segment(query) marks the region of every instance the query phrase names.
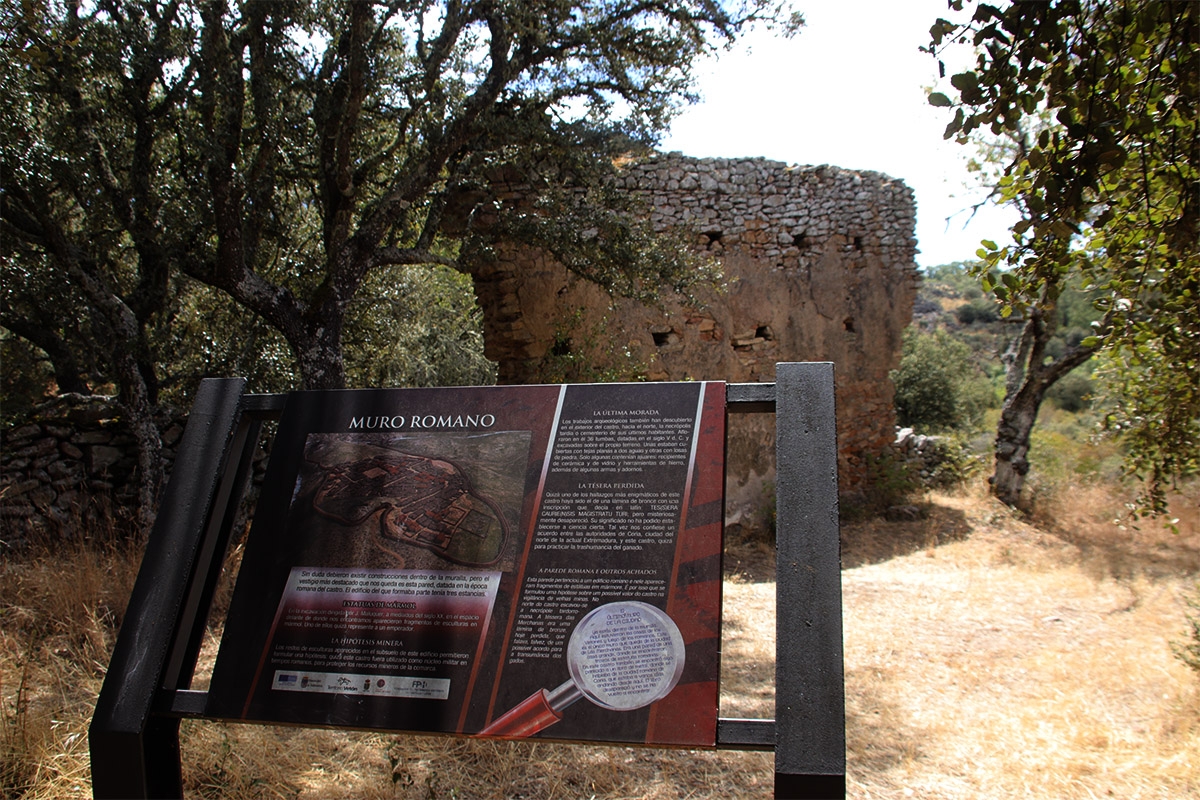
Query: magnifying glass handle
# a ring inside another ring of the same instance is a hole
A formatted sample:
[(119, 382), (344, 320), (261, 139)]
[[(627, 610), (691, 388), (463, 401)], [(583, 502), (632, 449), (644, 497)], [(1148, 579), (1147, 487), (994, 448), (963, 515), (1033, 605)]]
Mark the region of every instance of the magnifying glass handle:
[(522, 738), (530, 736), (561, 720), (563, 714), (550, 706), (549, 693), (544, 688), (539, 690), (498, 718), (480, 732), (480, 736), (492, 736), (508, 738)]
[(574, 681), (569, 679), (551, 692), (542, 688), (494, 721), (478, 734), (482, 736), (493, 736), (509, 738), (523, 738), (532, 735), (561, 720), (563, 710), (581, 697), (582, 693)]

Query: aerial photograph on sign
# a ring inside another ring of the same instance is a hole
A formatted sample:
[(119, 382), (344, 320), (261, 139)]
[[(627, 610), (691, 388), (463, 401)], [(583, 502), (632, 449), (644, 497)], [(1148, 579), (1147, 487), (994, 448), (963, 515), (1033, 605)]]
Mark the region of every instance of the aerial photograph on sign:
[(530, 437), (526, 430), (476, 434), (430, 433), (411, 435), (381, 433), (309, 434), (293, 509), (313, 531), (305, 558), (329, 566), (351, 566), (389, 568), (437, 568), (455, 564), (465, 566), (492, 566), (504, 558), (519, 523)]

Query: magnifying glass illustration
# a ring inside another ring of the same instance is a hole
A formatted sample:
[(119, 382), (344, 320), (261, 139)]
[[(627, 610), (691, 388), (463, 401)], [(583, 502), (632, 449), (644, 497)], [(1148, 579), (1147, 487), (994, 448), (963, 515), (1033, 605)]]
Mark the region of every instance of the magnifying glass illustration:
[(540, 689), (487, 726), (478, 735), (514, 738), (530, 736), (561, 720), (564, 709), (583, 696), (602, 708), (619, 711), (636, 710), (666, 697), (677, 684), (684, 668), (685, 646), (678, 627), (664, 611), (643, 602), (622, 601), (599, 606), (583, 617), (572, 633), (567, 645), (567, 665), (570, 678), (554, 690)]

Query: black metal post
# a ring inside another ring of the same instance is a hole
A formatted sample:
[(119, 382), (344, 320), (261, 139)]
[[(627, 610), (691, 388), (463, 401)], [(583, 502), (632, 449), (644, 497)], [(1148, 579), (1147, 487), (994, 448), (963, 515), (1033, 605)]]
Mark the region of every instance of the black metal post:
[(188, 601), (197, 594), (196, 581), (208, 581), (201, 559), (224, 556), (205, 544), (206, 538), (220, 533), (213, 524), (214, 500), (221, 490), (245, 381), (237, 378), (202, 381), (147, 546), (89, 730), (93, 791), (95, 798), (182, 797), (178, 733), (179, 719), (151, 716), (156, 697), (168, 679), (168, 667), (173, 660), (177, 675), (186, 665), (186, 657), (171, 658), (179, 638), (191, 639), (201, 603)]
[(777, 592), (775, 797), (811, 800), (842, 800), (845, 796), (845, 724), (836, 428), (832, 363), (779, 363), (776, 368), (776, 412)]

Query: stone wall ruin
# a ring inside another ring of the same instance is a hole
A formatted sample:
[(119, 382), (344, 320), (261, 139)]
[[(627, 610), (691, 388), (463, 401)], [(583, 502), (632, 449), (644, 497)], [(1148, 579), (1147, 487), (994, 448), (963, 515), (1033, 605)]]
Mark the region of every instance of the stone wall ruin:
[[(666, 298), (662, 309), (615, 298), (569, 273), (545, 253), (510, 244), (494, 247), (494, 260), (474, 266), (476, 291), (483, 311), (487, 357), (498, 362), (501, 383), (536, 382), (557, 347), (603, 371), (634, 369), (650, 380), (772, 381), (777, 361), (831, 361), (835, 362), (842, 503), (865, 487), (871, 459), (891, 451), (895, 438), (892, 384), (887, 373), (898, 364), (902, 332), (911, 320), (916, 284), (913, 194), (900, 182), (878, 173), (855, 172), (828, 166), (796, 167), (760, 159), (690, 159), (671, 153), (625, 167), (624, 188), (642, 195), (657, 229), (690, 229), (695, 245), (719, 257), (728, 286), (691, 307)], [(0, 434), (0, 551), (27, 533), (55, 536), (99, 503), (110, 509), (131, 506), (136, 450), (117, 413), (101, 397), (56, 400), (27, 424)], [(773, 479), (772, 419), (768, 414), (730, 417), (728, 521), (761, 526)], [(163, 416), (164, 456), (168, 469), (183, 420)]]
[[(0, 431), (0, 555), (33, 542), (56, 542), (87, 537), (101, 538), (132, 530), (137, 508), (138, 448), (115, 397), (69, 394), (62, 394), (38, 406), (21, 425)], [(188, 418), (183, 412), (161, 407), (154, 418), (161, 435), (163, 470), (169, 476)], [(266, 470), (267, 450), (260, 445), (252, 462), (252, 484), (259, 485)]]
[[(630, 164), (623, 169), (624, 188), (643, 197), (656, 230), (688, 229), (696, 246), (714, 254), (722, 264), (727, 283), (724, 291), (704, 293), (693, 307), (665, 297), (661, 310), (616, 297), (571, 274), (544, 251), (513, 245), (496, 247), (491, 260), (472, 269), (484, 319), (487, 356), (498, 363), (501, 383), (537, 382), (549, 361), (566, 351), (599, 367), (632, 365), (649, 380), (771, 381), (778, 361), (831, 361), (835, 363), (842, 498), (861, 492), (869, 477), (869, 461), (887, 451), (895, 437), (892, 384), (888, 373), (898, 365), (903, 331), (909, 323), (918, 284), (913, 193), (901, 182), (879, 173), (851, 171), (830, 166), (798, 167), (761, 159), (692, 159), (673, 152)], [(771, 421), (756, 415), (731, 418), (729, 507), (733, 521), (746, 509), (760, 506), (773, 478)]]

